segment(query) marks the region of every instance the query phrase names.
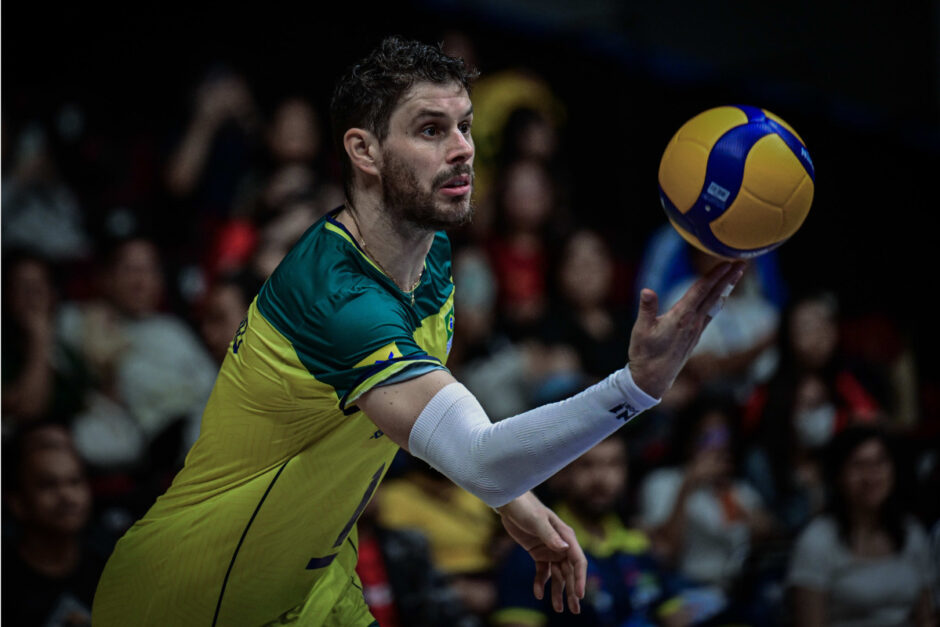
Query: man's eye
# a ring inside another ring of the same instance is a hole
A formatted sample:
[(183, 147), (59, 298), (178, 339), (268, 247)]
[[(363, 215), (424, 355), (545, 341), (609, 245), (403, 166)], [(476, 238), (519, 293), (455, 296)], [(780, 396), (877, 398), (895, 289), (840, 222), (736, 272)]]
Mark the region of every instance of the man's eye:
[(460, 131), (464, 134), (469, 134), (471, 130), (471, 124), (468, 122), (463, 122), (459, 127)]
[(435, 127), (431, 126), (430, 127), (426, 127), (420, 132), (424, 135), (428, 137), (432, 137), (436, 135), (437, 134), (437, 130)]

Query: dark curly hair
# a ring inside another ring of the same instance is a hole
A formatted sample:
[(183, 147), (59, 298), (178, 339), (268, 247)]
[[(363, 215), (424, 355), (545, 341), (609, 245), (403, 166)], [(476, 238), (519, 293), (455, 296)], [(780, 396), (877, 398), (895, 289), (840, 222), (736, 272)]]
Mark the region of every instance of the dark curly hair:
[(462, 59), (447, 56), (440, 47), (392, 36), (386, 38), (366, 57), (351, 67), (338, 81), (331, 100), (330, 111), (333, 140), (343, 164), (344, 188), (348, 198), (352, 176), (351, 164), (343, 146), (343, 136), (349, 128), (363, 128), (373, 133), (381, 142), (388, 136), (390, 116), (405, 93), (417, 82), (428, 82), (436, 84), (459, 83), (469, 92), (471, 84), (478, 74), (475, 70), (468, 68)]

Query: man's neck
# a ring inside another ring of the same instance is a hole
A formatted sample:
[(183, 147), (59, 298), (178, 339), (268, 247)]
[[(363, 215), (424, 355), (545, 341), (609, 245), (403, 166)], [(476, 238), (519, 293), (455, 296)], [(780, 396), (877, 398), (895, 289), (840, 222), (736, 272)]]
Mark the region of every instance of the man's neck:
[(359, 201), (354, 206), (348, 201), (345, 208), (336, 217), (354, 236), (373, 261), (404, 291), (410, 291), (421, 276), (425, 259), (433, 242), (434, 232), (412, 228), (404, 224), (394, 224), (392, 215), (375, 203)]
[(580, 507), (578, 503), (572, 500), (568, 500), (564, 502), (572, 516), (576, 518), (581, 527), (599, 541), (603, 541), (607, 539), (606, 530), (604, 526), (604, 520), (606, 513), (599, 514), (595, 512), (591, 512), (584, 508)]

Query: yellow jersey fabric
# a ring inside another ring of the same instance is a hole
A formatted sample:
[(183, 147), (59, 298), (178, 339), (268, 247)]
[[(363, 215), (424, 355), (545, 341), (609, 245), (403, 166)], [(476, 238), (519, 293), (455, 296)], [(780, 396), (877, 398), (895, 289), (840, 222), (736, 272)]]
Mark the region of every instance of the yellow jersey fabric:
[(234, 338), (204, 413), (200, 435), (170, 488), (119, 541), (99, 584), (92, 613), (95, 626), (201, 626), (286, 624), (323, 625), (335, 624), (366, 625), (371, 622), (354, 569), (357, 561), (355, 523), (372, 496), (398, 449), (354, 404), (358, 397), (375, 386), (405, 379), (444, 367), (453, 331), (453, 295), (449, 242), (443, 233), (436, 235), (414, 301), (375, 266), (335, 216), (336, 210), (311, 226), (264, 285)]

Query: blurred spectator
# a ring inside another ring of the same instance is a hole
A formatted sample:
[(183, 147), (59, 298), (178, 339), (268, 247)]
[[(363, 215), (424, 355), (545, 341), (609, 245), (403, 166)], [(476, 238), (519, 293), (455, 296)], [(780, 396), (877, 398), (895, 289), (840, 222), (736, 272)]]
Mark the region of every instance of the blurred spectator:
[(344, 199), (341, 187), (329, 178), (320, 119), (317, 111), (308, 100), (297, 97), (290, 97), (282, 100), (275, 111), (267, 133), (267, 142), (271, 173), (267, 177), (264, 193), (264, 204), (271, 209), (280, 206), (291, 198), (306, 198), (312, 204), (317, 217), (342, 204)]
[(215, 282), (208, 292), (202, 307), (200, 331), (203, 340), (210, 353), (219, 365), (223, 361), (237, 329), (246, 316), (249, 305), (257, 294), (263, 281), (247, 270), (237, 273), (225, 275)]
[(885, 410), (886, 427), (899, 431), (914, 431), (923, 425), (918, 397), (919, 391), (918, 369), (911, 333), (894, 319), (897, 315), (874, 311), (842, 320), (840, 326), (840, 349), (847, 361), (856, 366), (855, 374), (862, 384)]
[(716, 603), (720, 604), (741, 574), (753, 546), (772, 534), (774, 523), (765, 511), (759, 495), (750, 485), (738, 478), (736, 473), (735, 406), (729, 398), (701, 396), (681, 413), (676, 428), (677, 442), (672, 453), (678, 457), (678, 465), (655, 470), (644, 479), (640, 493), (640, 514), (642, 522), (650, 531), (660, 554), (676, 566), (681, 574), (694, 583), (712, 585)]
[(558, 614), (552, 609), (549, 591), (541, 602), (533, 596), (532, 583), (535, 573), (534, 564), (522, 549), (516, 546), (502, 567), (499, 577), (500, 609), (494, 613), (492, 622), (497, 625), (517, 627), (536, 627), (546, 625), (589, 625), (602, 626), (689, 625), (691, 618), (680, 597), (674, 596), (674, 581), (663, 570), (652, 553), (650, 539), (641, 531), (627, 527), (617, 513), (627, 485), (627, 454), (625, 442), (618, 434), (602, 442), (569, 465), (550, 481), (555, 491), (562, 499), (555, 509), (559, 516), (573, 528), (588, 560), (586, 588), (580, 615)]
[(463, 605), (477, 616), (485, 616), (493, 609), (496, 594), (494, 584), (490, 576), (493, 565), (491, 545), (498, 527), (498, 518), (492, 510), (476, 497), (468, 493), (434, 470), (421, 463), (416, 465), (416, 469), (401, 478), (387, 480), (377, 495), (381, 525), (391, 529), (416, 529), (429, 539), (434, 566), (447, 576), (449, 584), (454, 588)]
[(838, 330), (838, 311), (834, 297), (824, 292), (796, 300), (787, 312), (780, 339), (781, 362), (778, 371), (768, 383), (757, 388), (748, 403), (744, 415), (744, 432), (754, 435), (754, 445), (749, 451), (746, 460), (747, 474), (777, 517), (792, 532), (800, 529), (821, 506), (823, 489), (819, 453), (834, 434), (849, 424), (876, 420), (880, 414), (878, 404), (859, 382), (841, 358)]
[(48, 417), (67, 419), (83, 406), (85, 389), (90, 384), (89, 375), (78, 354), (58, 340), (55, 333), (56, 297), (49, 265), (39, 257), (27, 253), (8, 252), (3, 263), (3, 338), (2, 349), (3, 415), (5, 424), (10, 420), (20, 423)]
[(615, 313), (609, 309), (614, 266), (609, 249), (599, 234), (589, 230), (578, 230), (571, 235), (563, 247), (557, 277), (559, 297), (545, 318), (540, 335), (542, 341), (551, 345), (566, 345), (574, 349), (584, 372), (594, 379), (599, 379), (624, 366), (627, 360), (629, 338), (628, 317), (622, 312)]
[(498, 281), (498, 311), (502, 322), (515, 338), (533, 334), (535, 323), (545, 314), (547, 306), (548, 274), (551, 251), (550, 230), (558, 208), (553, 183), (542, 163), (532, 160), (521, 160), (510, 165), (501, 173), (496, 192), (497, 225), (488, 247), (493, 269)]
[(215, 380), (217, 368), (195, 334), (182, 320), (159, 311), (163, 293), (163, 275), (158, 251), (152, 242), (142, 237), (121, 241), (109, 256), (103, 282), (106, 299), (102, 301), (64, 306), (59, 321), (64, 340), (93, 366), (98, 379), (98, 390), (75, 423), (76, 442), (84, 458), (98, 466), (137, 463), (141, 441), (151, 445), (162, 437), (168, 439), (159, 460), (151, 459), (167, 468), (176, 465), (197, 436), (201, 413)]
[(3, 209), (2, 248), (21, 247), (56, 262), (79, 260), (91, 253), (91, 243), (86, 233), (81, 209), (75, 196), (60, 177), (49, 148), (45, 130), (37, 124), (30, 124), (16, 138), (11, 168), (2, 183), (2, 205)]
[(460, 288), (455, 292), (456, 330), (448, 364), (474, 394), (491, 417), (500, 419), (520, 413), (538, 405), (537, 398), (551, 393), (558, 386), (583, 386), (577, 357), (569, 346), (546, 346), (537, 341), (514, 342), (496, 326), (496, 280), (486, 255), (479, 248), (470, 245), (457, 252), (453, 262), (453, 275)]
[[(680, 283), (695, 276), (697, 271), (692, 255), (697, 249), (685, 241), (668, 221), (653, 232), (645, 246), (636, 281), (636, 302), (639, 302), (639, 293), (644, 288), (652, 289), (662, 297), (674, 291)], [(787, 287), (779, 266), (778, 255), (774, 250), (749, 261), (751, 279), (756, 286), (756, 291), (774, 306), (779, 313), (785, 305), (787, 297)]]
[(39, 426), (24, 431), (11, 445), (12, 449), (5, 454), (6, 502), (17, 524), (17, 534), (11, 544), (4, 543), (2, 572), (3, 602), (2, 618), (5, 626), (67, 626), (90, 625), (92, 600), (106, 557), (97, 552), (84, 536), (90, 517), (92, 505), (91, 493), (81, 460), (72, 446), (67, 432), (60, 426)]
[(196, 90), (191, 117), (185, 132), (168, 160), (166, 176), (167, 188), (174, 196), (191, 200), (197, 209), (210, 215), (227, 215), (234, 199), (237, 186), (252, 165), (260, 131), (258, 115), (253, 95), (245, 78), (232, 70), (220, 67), (210, 71)]
[(827, 476), (831, 497), (827, 512), (813, 521), (800, 536), (793, 553), (788, 580), (791, 587), (795, 624), (810, 627), (825, 625), (935, 625), (936, 616), (931, 597), (934, 573), (930, 561), (930, 546), (926, 533), (905, 508), (899, 496), (898, 467), (888, 440), (882, 432), (872, 427), (858, 426), (844, 430), (832, 441)]
[(214, 239), (208, 261), (208, 271), (210, 282), (220, 272), (230, 272), (250, 265), (257, 274), (266, 277), (270, 274), (289, 249), (310, 225), (330, 210), (344, 203), (342, 189), (327, 177), (322, 146), (322, 134), (318, 115), (313, 106), (301, 97), (285, 98), (277, 107), (266, 132), (266, 161), (253, 164), (253, 168), (243, 179), (239, 187), (240, 194), (229, 218), (223, 221)]
[(558, 154), (559, 141), (558, 130), (547, 117), (545, 113), (530, 107), (520, 107), (515, 109), (510, 113), (503, 130), (503, 136), (500, 147), (499, 162), (506, 164), (523, 159), (531, 159), (543, 162), (548, 166), (552, 165)]
[(480, 625), (480, 620), (465, 610), (453, 591), (432, 563), (427, 540), (420, 532), (406, 529), (393, 529), (383, 526), (378, 519), (379, 501), (373, 499), (363, 512), (357, 523), (359, 560), (355, 569), (363, 585), (363, 596), (380, 627), (436, 627), (445, 625), (456, 627), (474, 627)]
[[(547, 122), (550, 133), (538, 137), (538, 141), (547, 140), (563, 124), (566, 114), (564, 106), (547, 81), (529, 69), (511, 68), (492, 73), (485, 71), (473, 86), (474, 118), (474, 128), (473, 133), (476, 147), (474, 192), (478, 199), (485, 199), (489, 194), (494, 181), (500, 174), (495, 171), (504, 147), (502, 143), (507, 123), (515, 110), (527, 109), (538, 113), (541, 119)], [(545, 149), (550, 147), (550, 141), (544, 144)]]

